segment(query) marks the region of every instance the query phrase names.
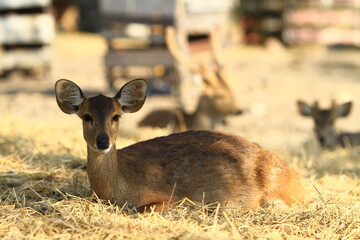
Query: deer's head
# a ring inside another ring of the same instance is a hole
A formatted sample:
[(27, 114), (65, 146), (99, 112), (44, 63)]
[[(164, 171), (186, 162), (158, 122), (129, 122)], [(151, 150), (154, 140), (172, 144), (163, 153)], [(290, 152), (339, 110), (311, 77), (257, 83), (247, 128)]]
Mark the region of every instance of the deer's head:
[(222, 59), (219, 31), (213, 30), (210, 35), (211, 53), (213, 58), (211, 63), (196, 61), (190, 56), (189, 56), (182, 50), (177, 41), (175, 29), (169, 26), (166, 30), (166, 41), (168, 49), (178, 64), (179, 64), (193, 73), (199, 74), (203, 81), (202, 94), (200, 98), (200, 105), (203, 100), (203, 105), (211, 112), (215, 115), (225, 116), (228, 115), (237, 115), (242, 113), (242, 111), (237, 105), (233, 92), (228, 83), (226, 73)]
[(331, 148), (335, 147), (337, 143), (337, 133), (335, 127), (335, 122), (337, 118), (348, 116), (351, 110), (352, 102), (348, 102), (338, 105), (333, 101), (331, 107), (327, 109), (320, 109), (317, 100), (311, 106), (306, 103), (302, 101), (298, 101), (297, 103), (300, 114), (306, 117), (311, 117), (314, 121), (315, 126), (314, 129), (316, 135), (319, 142), (322, 147)]
[(143, 106), (146, 96), (147, 85), (145, 80), (139, 79), (133, 80), (125, 84), (114, 97), (107, 97), (101, 94), (94, 97), (86, 98), (79, 87), (74, 82), (64, 79), (56, 81), (55, 88), (56, 98), (58, 105), (63, 112), (69, 114), (76, 114), (83, 120), (83, 134), (89, 148), (100, 153), (107, 153), (114, 145), (117, 137), (119, 126), (119, 119), (123, 113), (130, 113), (138, 111)]

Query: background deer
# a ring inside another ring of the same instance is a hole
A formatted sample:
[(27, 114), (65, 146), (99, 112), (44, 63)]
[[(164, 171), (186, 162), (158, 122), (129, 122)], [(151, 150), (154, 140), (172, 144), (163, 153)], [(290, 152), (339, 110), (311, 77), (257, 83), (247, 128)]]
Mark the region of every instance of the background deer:
[(213, 64), (203, 62), (199, 63), (188, 56), (181, 50), (176, 38), (176, 33), (174, 27), (168, 27), (166, 31), (166, 40), (167, 46), (173, 57), (178, 63), (192, 72), (200, 75), (203, 83), (203, 88), (196, 108), (194, 112), (189, 114), (183, 108), (177, 109), (160, 109), (150, 112), (143, 120), (139, 122), (139, 127), (157, 127), (164, 128), (170, 126), (175, 133), (189, 129), (195, 130), (206, 129), (214, 129), (216, 125), (224, 120), (226, 116), (233, 115), (238, 115), (243, 112), (236, 106), (236, 102), (231, 89), (227, 82), (223, 64), (222, 65), (221, 56), (220, 41), (218, 31), (212, 31), (210, 37), (211, 46), (213, 58)]
[(311, 117), (314, 121), (315, 126), (314, 130), (318, 140), (321, 146), (323, 147), (332, 149), (337, 145), (344, 147), (347, 146), (355, 146), (360, 145), (360, 133), (338, 133), (335, 128), (335, 121), (339, 118), (348, 116), (351, 110), (352, 102), (348, 102), (338, 105), (333, 100), (331, 107), (327, 109), (320, 109), (317, 100), (311, 106), (303, 101), (298, 101), (297, 103), (299, 111), (301, 115), (307, 117)]
[(131, 81), (124, 85), (113, 98), (107, 97), (100, 94), (94, 97), (86, 98), (79, 87), (71, 81), (62, 79), (56, 82), (55, 88), (57, 102), (61, 110), (68, 114), (76, 114), (83, 120), (83, 134), (87, 145), (88, 175), (91, 187), (101, 199), (106, 199), (121, 205), (127, 204), (141, 210), (153, 207), (158, 211), (162, 210), (169, 204), (180, 200), (186, 197), (194, 201), (209, 203), (217, 202), (225, 206), (233, 207), (243, 205), (254, 210), (269, 201), (275, 199), (283, 200), (287, 204), (300, 203), (304, 202), (304, 191), (297, 176), (278, 156), (243, 138), (232, 134), (215, 131), (190, 131), (157, 138), (137, 143), (116, 151), (115, 143), (118, 133), (120, 116), (124, 113), (136, 112), (141, 108), (145, 100), (147, 86), (145, 81), (140, 79)]

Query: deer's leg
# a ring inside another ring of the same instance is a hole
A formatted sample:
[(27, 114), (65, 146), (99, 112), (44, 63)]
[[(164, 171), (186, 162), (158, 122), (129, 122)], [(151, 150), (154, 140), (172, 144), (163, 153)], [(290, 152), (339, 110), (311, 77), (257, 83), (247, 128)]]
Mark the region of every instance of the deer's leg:
[(140, 212), (146, 213), (153, 212), (160, 212), (165, 211), (168, 207), (168, 201), (159, 201), (161, 202), (157, 202), (148, 204), (142, 206), (137, 209)]

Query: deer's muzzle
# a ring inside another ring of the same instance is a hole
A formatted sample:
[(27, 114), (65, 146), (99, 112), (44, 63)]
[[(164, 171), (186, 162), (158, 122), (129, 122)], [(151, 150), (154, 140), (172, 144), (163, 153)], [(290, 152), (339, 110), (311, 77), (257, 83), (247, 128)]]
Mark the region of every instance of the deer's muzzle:
[(98, 135), (96, 139), (96, 145), (97, 149), (101, 150), (105, 150), (109, 148), (110, 146), (110, 139), (108, 135), (109, 134), (103, 133), (102, 133)]

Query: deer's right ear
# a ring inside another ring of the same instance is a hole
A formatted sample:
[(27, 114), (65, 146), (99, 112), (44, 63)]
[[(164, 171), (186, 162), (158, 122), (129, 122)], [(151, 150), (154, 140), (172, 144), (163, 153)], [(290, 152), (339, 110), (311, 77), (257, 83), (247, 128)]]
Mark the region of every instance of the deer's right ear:
[(305, 103), (306, 102), (301, 101), (297, 101), (297, 103), (298, 109), (300, 114), (304, 116), (312, 116), (312, 107)]
[(55, 87), (56, 98), (59, 108), (65, 113), (69, 114), (73, 114), (78, 112), (79, 106), (83, 101), (84, 103), (85, 98), (79, 86), (78, 86), (73, 82), (69, 80), (63, 79), (61, 79), (56, 82)]

